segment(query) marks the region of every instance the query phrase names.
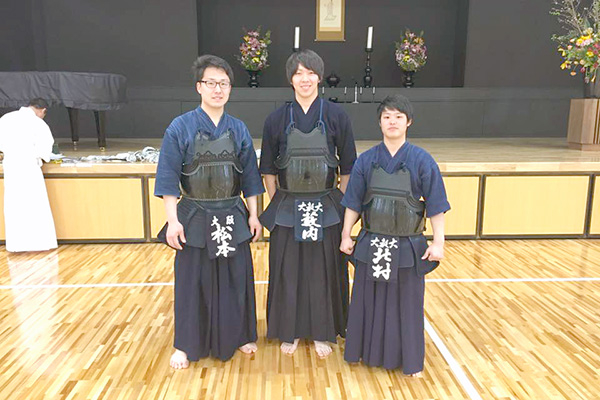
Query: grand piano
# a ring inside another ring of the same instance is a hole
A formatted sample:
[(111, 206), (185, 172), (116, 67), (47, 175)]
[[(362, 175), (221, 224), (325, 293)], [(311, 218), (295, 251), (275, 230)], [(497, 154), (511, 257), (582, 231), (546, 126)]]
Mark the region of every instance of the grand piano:
[(123, 75), (103, 73), (60, 72), (0, 72), (0, 108), (16, 108), (27, 105), (32, 98), (41, 98), (47, 101), (50, 106), (57, 105), (63, 105), (68, 109), (72, 140), (75, 147), (79, 141), (78, 120), (78, 110), (90, 110), (94, 112), (99, 146), (102, 151), (106, 146), (105, 121), (105, 111), (118, 110), (127, 102), (126, 93), (126, 79)]

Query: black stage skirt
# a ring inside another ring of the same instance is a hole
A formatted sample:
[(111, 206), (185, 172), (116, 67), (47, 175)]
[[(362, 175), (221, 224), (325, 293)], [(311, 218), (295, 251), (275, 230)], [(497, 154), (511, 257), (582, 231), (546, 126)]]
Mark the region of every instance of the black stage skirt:
[[(184, 226), (187, 242), (175, 257), (175, 324), (174, 347), (186, 353), (190, 361), (197, 361), (201, 358), (211, 356), (224, 361), (230, 359), (240, 346), (257, 340), (255, 293), (253, 268), (249, 240), (250, 233), (247, 223), (247, 213), (240, 198), (225, 202), (199, 203), (183, 198), (178, 205), (178, 218)], [(218, 257), (214, 259), (209, 258), (206, 242), (208, 233), (205, 229), (206, 212), (216, 210), (230, 209), (233, 214), (237, 225), (233, 235), (237, 243), (237, 253), (229, 258)], [(159, 238), (164, 241), (166, 226), (159, 234)]]
[(342, 228), (343, 210), (340, 204), (342, 193), (337, 189), (323, 195), (320, 199), (324, 207), (323, 224), (323, 240), (319, 242), (297, 242), (294, 237), (294, 229), (287, 211), (292, 209), (296, 196), (278, 191), (261, 217), (261, 223), (271, 231), (269, 254), (269, 282), (267, 304), (268, 337), (290, 343), (297, 338), (304, 338), (335, 343), (337, 335), (344, 337), (347, 319), (348, 303), (348, 274), (347, 263), (342, 261), (342, 255), (339, 249)]
[(391, 282), (380, 282), (369, 279), (367, 275), (371, 269), (365, 258), (366, 245), (370, 240), (370, 235), (363, 230), (360, 236), (355, 250), (356, 266), (350, 307), (344, 358), (349, 362), (357, 362), (361, 360), (367, 365), (391, 369), (402, 368), (405, 375), (423, 371), (425, 350), (424, 335), (424, 274), (434, 269), (437, 263), (419, 260), (427, 246), (425, 238), (421, 235), (412, 239), (412, 247), (405, 242), (401, 249), (411, 252), (410, 257), (414, 261), (410, 267), (398, 268), (397, 273), (398, 280)]

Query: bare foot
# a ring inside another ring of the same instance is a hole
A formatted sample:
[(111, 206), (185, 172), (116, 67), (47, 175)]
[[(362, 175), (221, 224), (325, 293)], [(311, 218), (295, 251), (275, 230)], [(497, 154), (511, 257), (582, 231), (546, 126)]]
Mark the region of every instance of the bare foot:
[(245, 354), (254, 354), (257, 350), (257, 346), (255, 342), (251, 342), (239, 347), (239, 349), (240, 351)]
[(189, 361), (187, 358), (187, 354), (184, 352), (176, 349), (172, 356), (171, 357), (170, 362), (170, 366), (175, 369), (185, 369), (189, 367)]
[(332, 353), (332, 349), (327, 342), (317, 341), (315, 339), (314, 343), (315, 345), (315, 349), (319, 357), (324, 358), (328, 356)]
[(423, 376), (423, 372), (421, 371), (416, 373), (410, 374), (407, 375), (407, 376), (415, 378), (422, 378)]
[(285, 354), (291, 355), (295, 352), (297, 348), (299, 343), (299, 339), (297, 338), (296, 338), (293, 343), (282, 342), (281, 346), (280, 347), (281, 351)]

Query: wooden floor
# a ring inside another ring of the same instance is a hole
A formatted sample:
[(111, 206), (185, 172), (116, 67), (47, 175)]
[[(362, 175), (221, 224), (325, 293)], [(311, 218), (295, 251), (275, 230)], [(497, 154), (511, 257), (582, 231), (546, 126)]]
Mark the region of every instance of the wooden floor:
[(265, 340), (266, 265), (268, 244), (254, 245), (259, 332), (259, 353), (250, 357), (238, 352), (231, 361), (202, 360), (183, 371), (172, 371), (167, 364), (172, 350), (173, 319), (172, 252), (160, 244), (110, 245), (64, 245), (49, 253), (11, 254), (0, 248), (0, 399), (408, 399), (600, 399), (600, 240), (532, 240), (524, 241), (447, 241), (445, 263), (428, 277), (426, 300), (426, 356), (424, 378), (407, 378), (398, 372), (343, 362), (343, 339), (334, 348), (333, 356), (319, 361), (311, 345), (303, 344), (293, 357), (281, 355), (278, 342)]

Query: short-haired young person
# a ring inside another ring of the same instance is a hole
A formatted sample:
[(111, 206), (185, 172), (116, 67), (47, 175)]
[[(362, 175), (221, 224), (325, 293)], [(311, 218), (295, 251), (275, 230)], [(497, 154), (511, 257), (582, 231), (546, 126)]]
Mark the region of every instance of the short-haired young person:
[[(176, 369), (187, 368), (190, 362), (210, 355), (223, 360), (231, 358), (238, 347), (244, 354), (256, 352), (256, 317), (253, 269), (249, 241), (257, 239), (262, 228), (257, 216), (257, 196), (264, 192), (251, 137), (245, 124), (224, 111), (233, 83), (233, 71), (226, 61), (216, 56), (205, 55), (198, 58), (193, 66), (196, 90), (201, 96), (201, 106), (174, 119), (165, 132), (157, 169), (155, 195), (164, 199), (168, 221), (158, 237), (177, 250), (175, 261), (175, 322), (174, 353), (169, 364)], [(247, 210), (240, 197), (242, 191), (249, 208)]]
[[(378, 108), (379, 122), (383, 136), (382, 142), (360, 155), (353, 168), (342, 204), (346, 207), (340, 251), (353, 255), (356, 262), (355, 276), (350, 306), (345, 352), (345, 359), (349, 362), (363, 361), (367, 365), (391, 369), (402, 368), (406, 375), (420, 376), (424, 363), (424, 275), (436, 267), (444, 252), (444, 213), (450, 209), (440, 171), (437, 164), (430, 154), (406, 140), (407, 130), (413, 121), (413, 108), (405, 96), (395, 95), (386, 97)], [(425, 227), (425, 216), (430, 219), (433, 230), (433, 242), (429, 246), (423, 234)], [(363, 226), (357, 239), (356, 248), (350, 234), (361, 213)]]
[[(271, 202), (261, 217), (261, 222), (271, 232), (269, 254), (269, 283), (267, 304), (268, 338), (277, 338), (282, 342), (281, 351), (293, 355), (301, 338), (314, 340), (316, 353), (321, 357), (326, 357), (333, 351), (329, 343), (336, 343), (336, 336), (345, 334), (348, 299), (348, 272), (339, 249), (343, 210), (340, 204), (356, 154), (350, 119), (340, 106), (318, 97), (319, 83), (323, 78), (324, 64), (320, 56), (311, 50), (304, 50), (290, 55), (286, 65), (288, 79), (294, 90), (294, 101), (279, 108), (267, 117), (264, 126), (260, 167)], [(338, 169), (340, 176), (340, 189), (336, 188)]]

